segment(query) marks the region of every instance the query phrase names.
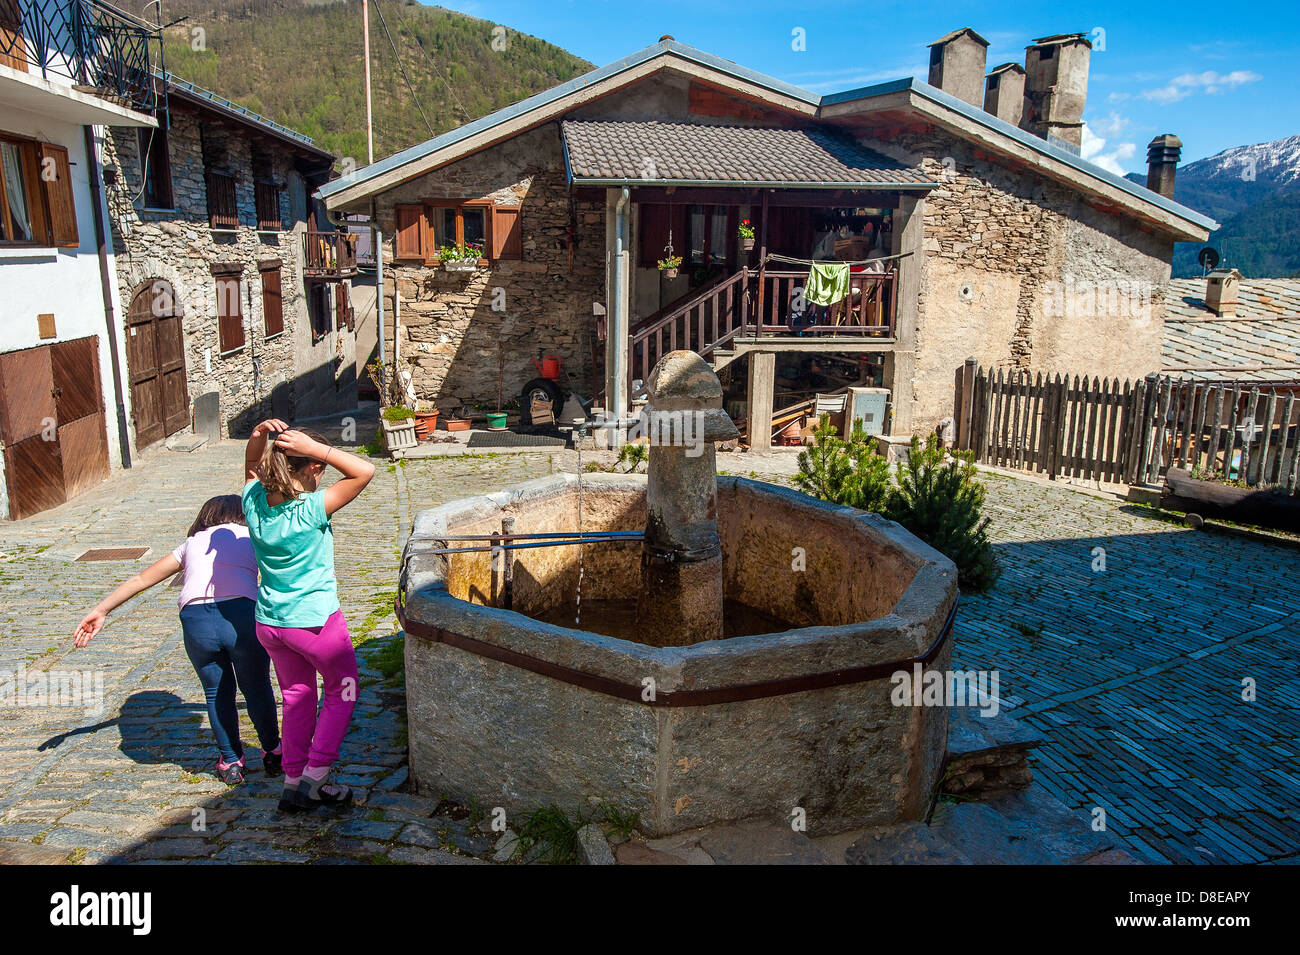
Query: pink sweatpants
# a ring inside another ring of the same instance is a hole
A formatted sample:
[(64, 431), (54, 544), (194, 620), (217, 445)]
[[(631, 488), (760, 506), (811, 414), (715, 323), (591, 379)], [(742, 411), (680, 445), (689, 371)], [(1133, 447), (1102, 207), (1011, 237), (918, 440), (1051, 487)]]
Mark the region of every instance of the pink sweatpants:
[[(341, 609), (330, 616), (322, 627), (302, 629), (256, 624), (256, 635), (273, 662), (283, 701), (282, 728), (284, 772), (289, 777), (300, 777), (306, 767), (328, 767), (337, 760), (341, 743), (348, 729), (359, 691), (357, 659), (343, 615)], [(323, 681), (323, 703), (317, 718), (317, 673)]]

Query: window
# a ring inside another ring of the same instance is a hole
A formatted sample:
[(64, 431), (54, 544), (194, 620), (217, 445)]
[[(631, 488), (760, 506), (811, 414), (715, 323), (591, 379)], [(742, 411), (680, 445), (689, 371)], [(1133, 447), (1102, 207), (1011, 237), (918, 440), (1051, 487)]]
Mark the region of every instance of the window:
[(68, 152), (65, 147), (0, 133), (0, 244), (75, 247), (79, 245), (75, 205)]
[(420, 205), (411, 204), (396, 206), (396, 230), (395, 255), (398, 260), (434, 262), (441, 247), (448, 245), (475, 244), (483, 250), (482, 261), (520, 260), (523, 256), (521, 209), (518, 205), (498, 205), (486, 200), (436, 200)]
[(707, 206), (693, 205), (688, 208), (686, 246), (689, 252), (685, 262), (696, 265), (724, 264), (728, 257), (728, 207), (719, 205)]
[(269, 338), (284, 331), (281, 277), (281, 261), (277, 259), (258, 263), (261, 279), (265, 337)]
[(242, 348), (245, 342), (241, 297), (241, 285), (242, 265), (235, 263), (219, 263), (211, 266), (216, 285), (219, 351), (225, 353)]
[(255, 197), (256, 213), (258, 221), (258, 232), (279, 232), (282, 228), (282, 223), (280, 209), (280, 190), (273, 182), (259, 181), (255, 183)]
[(228, 231), (237, 229), (239, 224), (236, 194), (236, 181), (235, 176), (209, 169), (206, 176), (207, 188), (207, 198), (210, 222), (210, 228), (214, 230)]
[(141, 159), (141, 173), (143, 184), (143, 197), (146, 208), (170, 209), (174, 206), (170, 166), (166, 114), (157, 116), (160, 125), (156, 128), (139, 128), (139, 152)]
[(326, 283), (313, 282), (308, 284), (308, 310), (313, 344), (318, 343), (331, 333), (331, 320), (329, 290)]

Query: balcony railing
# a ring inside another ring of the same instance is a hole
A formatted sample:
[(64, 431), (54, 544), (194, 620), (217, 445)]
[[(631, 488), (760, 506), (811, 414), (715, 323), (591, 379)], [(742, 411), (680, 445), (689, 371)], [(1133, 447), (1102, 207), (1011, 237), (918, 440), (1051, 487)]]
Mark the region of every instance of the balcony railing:
[(15, 69), (37, 70), (44, 77), (56, 76), (71, 80), (74, 85), (91, 88), (99, 95), (142, 112), (153, 112), (157, 105), (158, 91), (152, 77), (154, 57), (161, 61), (161, 34), (159, 28), (115, 8), (101, 0), (0, 0), (0, 63)]
[(356, 251), (356, 236), (343, 232), (308, 232), (302, 233), (304, 273), (307, 278), (328, 279), (338, 279), (349, 278), (357, 274)]

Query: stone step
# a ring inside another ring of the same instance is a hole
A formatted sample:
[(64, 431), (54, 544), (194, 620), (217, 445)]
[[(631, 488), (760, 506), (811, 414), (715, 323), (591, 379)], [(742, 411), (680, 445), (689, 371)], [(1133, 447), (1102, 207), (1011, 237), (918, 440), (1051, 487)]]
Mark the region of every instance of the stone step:
[(1024, 789), (1032, 782), (1033, 775), (1028, 762), (1029, 750), (1044, 741), (1044, 737), (1036, 730), (1000, 711), (985, 717), (977, 707), (954, 707), (950, 713), (947, 759), (943, 787), (943, 792), (966, 795), (988, 795)]
[(1081, 864), (1086, 863), (1121, 864), (1133, 862), (1108, 833), (1092, 831), (1088, 814), (1071, 810), (1039, 785), (1020, 792), (1000, 796), (985, 802), (943, 802), (937, 807), (929, 824), (910, 822), (867, 829), (844, 853), (849, 864)]

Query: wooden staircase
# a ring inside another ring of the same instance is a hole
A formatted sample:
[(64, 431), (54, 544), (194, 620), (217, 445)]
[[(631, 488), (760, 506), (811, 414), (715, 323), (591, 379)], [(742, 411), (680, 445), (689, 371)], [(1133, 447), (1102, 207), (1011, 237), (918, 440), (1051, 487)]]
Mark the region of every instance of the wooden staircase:
[(892, 343), (896, 272), (854, 273), (852, 282), (858, 293), (832, 311), (833, 324), (794, 327), (790, 323), (790, 301), (807, 280), (807, 270), (743, 270), (716, 280), (643, 320), (631, 329), (629, 337), (629, 381), (646, 380), (658, 359), (672, 350), (689, 349), (701, 354), (717, 371), (756, 348), (759, 339), (790, 339), (803, 348), (829, 351)]

